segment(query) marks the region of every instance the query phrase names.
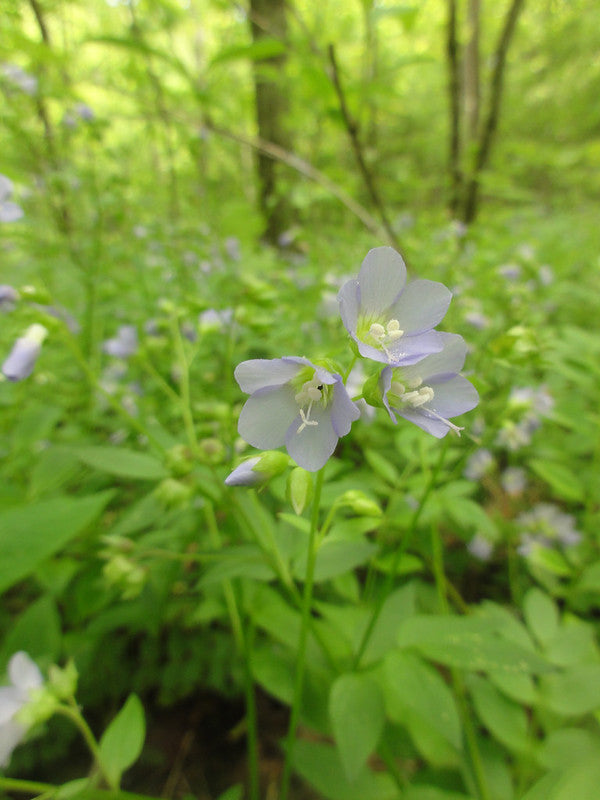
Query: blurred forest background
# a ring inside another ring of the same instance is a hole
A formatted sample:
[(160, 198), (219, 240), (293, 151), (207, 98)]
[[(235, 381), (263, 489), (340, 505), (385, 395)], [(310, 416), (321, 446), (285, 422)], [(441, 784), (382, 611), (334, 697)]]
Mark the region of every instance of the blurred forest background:
[[(222, 485), (241, 455), (256, 455), (238, 439), (236, 423), (243, 398), (233, 378), (234, 366), (246, 358), (345, 353), (335, 294), (371, 248), (389, 244), (403, 254), (411, 276), (443, 281), (455, 295), (444, 326), (468, 340), (467, 373), (480, 392), (480, 406), (462, 421), (466, 431), (443, 445), (407, 423), (393, 428), (384, 414), (357, 422), (327, 466), (322, 512), (336, 513), (335, 548), (320, 567), (314, 615), (333, 651), (333, 669), (312, 639), (307, 664), (309, 699), (301, 713), (294, 796), (350, 800), (596, 800), (600, 764), (598, 609), (600, 598), (599, 480), (600, 298), (600, 11), (597, 0), (149, 0), (2, 0), (0, 11), (0, 175), (0, 328), (1, 362), (28, 325), (42, 324), (49, 331), (31, 377), (0, 381), (0, 675), (14, 652), (24, 650), (43, 668), (73, 658), (79, 674), (78, 697), (96, 733), (107, 726), (131, 691), (143, 698), (149, 743), (123, 785), (154, 797), (235, 799), (277, 795), (296, 650), (299, 607), (276, 568), (288, 563), (294, 588), (302, 585), (309, 510), (292, 515), (284, 476), (257, 497)], [(53, 719), (15, 754), (7, 774), (55, 784), (85, 773), (88, 758), (63, 719)], [(327, 717), (329, 693), (350, 664), (373, 673), (383, 695), (380, 739), (366, 731), (363, 743), (340, 744), (340, 717)], [(445, 631), (449, 613), (459, 625), (482, 613), (478, 636), (511, 630), (480, 653), (467, 634), (463, 649), (420, 641), (425, 613)], [(373, 608), (389, 612), (371, 644), (351, 640)], [(368, 502), (348, 509), (338, 498), (358, 487)], [(13, 798), (26, 791), (0, 777), (0, 797)], [(511, 679), (494, 669), (495, 659), (524, 671)], [(254, 776), (245, 759), (246, 738), (259, 756)], [(406, 621), (405, 637), (411, 654), (398, 647), (397, 620)], [(267, 553), (260, 531), (272, 531), (279, 551)], [(356, 745), (361, 776), (346, 769)], [(259, 744), (247, 733), (258, 716)], [(439, 707), (454, 722), (439, 726)]]

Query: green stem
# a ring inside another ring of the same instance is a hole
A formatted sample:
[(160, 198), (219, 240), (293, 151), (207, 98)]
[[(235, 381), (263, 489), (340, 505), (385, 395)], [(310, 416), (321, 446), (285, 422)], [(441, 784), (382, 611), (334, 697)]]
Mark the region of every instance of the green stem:
[(68, 705), (58, 705), (56, 711), (71, 720), (78, 729), (85, 741), (94, 759), (97, 766), (104, 778), (108, 786), (115, 791), (119, 789), (119, 785), (113, 781), (105, 767), (103, 761), (99, 746), (90, 728), (80, 712), (74, 699), (71, 699)]
[(180, 369), (180, 387), (181, 391), (180, 404), (181, 413), (190, 446), (194, 454), (198, 454), (198, 442), (194, 425), (191, 404), (189, 365), (186, 355), (182, 336), (179, 324), (174, 315), (170, 320), (170, 324), (174, 340), (177, 358)]
[(57, 791), (59, 787), (48, 784), (25, 780), (16, 779), (0, 776), (0, 790), (39, 795), (39, 794)]
[(258, 740), (258, 723), (252, 665), (252, 644), (254, 632), (251, 622), (243, 637), (244, 657), (244, 684), (247, 726), (249, 782), (249, 788), (250, 800), (259, 800), (260, 792), (258, 763), (259, 765)]
[(307, 643), (310, 620), (315, 565), (317, 551), (316, 547), (320, 500), (323, 483), (324, 472), (322, 468), (316, 476), (309, 537), (304, 592), (302, 601), (300, 634), (296, 658), (296, 669), (293, 699), (286, 742), (285, 760), (281, 786), (280, 800), (287, 800), (289, 791), (294, 750), (301, 703), (305, 668)]
[(423, 509), (429, 496), (436, 484), (437, 478), (445, 460), (447, 448), (446, 443), (441, 447), (439, 458), (432, 471), (428, 482), (420, 502), (413, 514), (410, 524), (395, 554), (391, 568), (387, 574), (383, 589), (378, 595), (373, 613), (363, 636), (353, 663), (353, 669), (358, 670), (362, 658), (385, 602), (392, 590), (402, 558), (412, 540)]
[[(477, 736), (468, 705), (463, 679), (458, 670), (452, 668), (451, 675), (455, 694), (457, 698), (471, 764), (472, 775), (480, 800), (491, 800), (490, 794), (477, 741)], [(433, 558), (433, 568), (440, 612), (445, 615), (449, 614), (443, 552), (443, 544), (437, 525), (431, 525), (431, 543)]]
[(101, 386), (94, 372), (89, 365), (79, 347), (71, 335), (66, 335), (65, 340), (75, 360), (85, 375), (91, 387), (98, 391), (115, 412), (132, 428), (145, 437), (163, 454), (166, 452), (165, 448), (159, 440), (135, 417), (131, 416), (115, 398)]
[[(246, 714), (246, 721), (248, 748), (248, 761), (250, 777), (250, 800), (259, 800), (258, 752), (257, 715), (251, 660), (253, 631), (251, 627), (245, 631), (240, 615), (235, 591), (231, 579), (224, 579), (222, 583), (224, 595), (236, 645), (244, 660), (244, 683)], [(205, 506), (205, 515), (212, 545), (217, 549), (221, 547), (221, 539), (213, 507), (208, 501)]]

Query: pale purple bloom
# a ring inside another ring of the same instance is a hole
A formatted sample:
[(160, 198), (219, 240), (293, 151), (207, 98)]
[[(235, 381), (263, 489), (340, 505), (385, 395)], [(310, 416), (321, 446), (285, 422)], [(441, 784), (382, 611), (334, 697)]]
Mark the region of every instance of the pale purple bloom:
[(521, 513), (515, 520), (521, 532), (521, 543), (518, 549), (518, 553), (525, 556), (529, 555), (535, 546), (550, 548), (558, 543), (566, 547), (578, 544), (581, 540), (581, 533), (576, 530), (574, 517), (561, 511), (558, 507), (548, 503), (540, 503), (529, 511)]
[(469, 480), (478, 481), (494, 466), (494, 459), (492, 454), (487, 448), (480, 448), (472, 453), (468, 459), (462, 474)]
[(10, 84), (24, 93), (31, 96), (37, 92), (38, 84), (37, 78), (24, 71), (19, 65), (5, 63), (0, 66), (0, 70)]
[(499, 266), (497, 269), (498, 274), (508, 281), (515, 281), (519, 279), (521, 275), (521, 268), (518, 264), (510, 263)]
[(233, 261), (240, 261), (241, 257), (240, 242), (236, 237), (232, 236), (225, 239), (224, 244), (225, 251), (228, 257)]
[(554, 280), (554, 273), (552, 269), (549, 265), (541, 265), (538, 271), (538, 277), (539, 283), (543, 286), (548, 286), (552, 284)]
[(341, 376), (300, 357), (286, 357), (277, 359), (256, 359), (243, 362), (236, 367), (234, 374), (241, 389), (250, 395), (240, 414), (238, 430), (242, 438), (258, 449), (272, 449), (285, 445), (288, 453), (298, 465), (309, 471), (318, 471), (334, 452), (338, 439), (348, 433), (352, 424), (359, 416), (359, 410), (346, 391)]
[(0, 687), (0, 767), (7, 767), (13, 751), (22, 740), (27, 732), (25, 726), (15, 719), (18, 713), (30, 700), (31, 692), (41, 687), (43, 682), (42, 676), (37, 666), (24, 651), (19, 651), (12, 656), (8, 665), (8, 674), (10, 685)]
[(2, 372), (7, 379), (14, 382), (20, 381), (31, 375), (38, 357), (41, 351), (41, 345), (47, 334), (47, 329), (43, 326), (39, 324), (34, 324), (28, 328), (23, 337), (16, 340), (10, 353), (4, 362), (2, 368)]
[(233, 317), (233, 309), (229, 308), (221, 309), (219, 310), (210, 308), (200, 313), (198, 319), (200, 327), (206, 329), (221, 329), (225, 328), (231, 324)]
[(11, 180), (5, 176), (0, 174), (0, 222), (13, 222), (18, 220), (23, 217), (23, 211), (17, 204), (9, 200), (13, 192), (13, 185)]
[(357, 279), (348, 281), (341, 289), (338, 296), (342, 321), (357, 345), (361, 355), (394, 366), (403, 366), (417, 363), (427, 355), (439, 352), (443, 346), (443, 339), (433, 329), (445, 315), (451, 299), (451, 293), (443, 284), (427, 280), (416, 280), (406, 285), (406, 267), (400, 255), (390, 247), (379, 247), (369, 251), (363, 262)]
[(437, 438), (443, 438), (451, 429), (458, 433), (462, 429), (450, 422), (450, 418), (463, 414), (476, 406), (479, 398), (476, 390), (467, 379), (458, 374), (464, 363), (467, 349), (465, 342), (459, 335), (442, 332), (439, 336), (443, 347), (441, 351), (427, 356), (416, 364), (403, 367), (388, 366), (382, 371), (379, 382), (383, 402), (392, 420), (396, 422), (395, 416), (400, 416), (412, 422)]
[(12, 311), (20, 298), (19, 294), (12, 286), (6, 285), (0, 285), (0, 311), (5, 312)]
[(504, 422), (496, 438), (496, 444), (512, 452), (514, 452), (529, 445), (532, 439), (532, 435), (534, 428), (532, 424), (537, 421), (532, 417), (527, 417), (516, 423), (512, 421), (508, 421)]
[(471, 540), (467, 546), (467, 549), (472, 556), (483, 562), (489, 561), (493, 552), (494, 546), (491, 541), (480, 534), (476, 534)]
[(503, 472), (500, 479), (501, 486), (508, 495), (514, 497), (521, 495), (527, 486), (527, 479), (525, 469), (518, 467), (508, 467)]
[(479, 330), (483, 330), (490, 326), (490, 321), (488, 317), (479, 310), (472, 310), (465, 313), (464, 318), (466, 323)]
[(103, 345), (103, 351), (112, 356), (125, 359), (132, 355), (137, 351), (138, 345), (138, 338), (136, 326), (131, 325), (124, 325), (119, 327), (116, 336), (105, 341)]

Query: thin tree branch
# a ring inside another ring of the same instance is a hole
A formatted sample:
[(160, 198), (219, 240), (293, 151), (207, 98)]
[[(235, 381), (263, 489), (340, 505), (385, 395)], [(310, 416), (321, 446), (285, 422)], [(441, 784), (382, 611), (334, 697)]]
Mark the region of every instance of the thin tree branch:
[(360, 204), (356, 201), (338, 185), (308, 162), (296, 155), (273, 143), (257, 137), (251, 137), (233, 132), (215, 125), (211, 121), (207, 121), (207, 128), (217, 134), (259, 151), (276, 161), (283, 163), (323, 187), (334, 196), (365, 225), (368, 230), (378, 237), (389, 241), (390, 245), (395, 243), (389, 238), (387, 230), (383, 229), (380, 223)]
[(331, 65), (331, 75), (345, 125), (355, 156), (362, 177), (373, 205), (377, 210), (380, 216), (388, 238), (396, 249), (400, 249), (399, 242), (393, 229), (375, 183), (374, 177), (365, 160), (359, 136), (358, 124), (350, 113), (341, 81), (333, 43), (329, 44), (328, 51), (329, 60)]
[(518, 18), (524, 6), (525, 0), (513, 0), (506, 17), (494, 56), (494, 67), (491, 79), (491, 87), (489, 105), (477, 148), (473, 170), (466, 191), (463, 218), (464, 222), (469, 223), (475, 218), (477, 211), (481, 172), (487, 165), (498, 123), (508, 49), (515, 31)]
[(460, 165), (461, 147), (460, 107), (459, 48), (457, 38), (457, 17), (456, 0), (448, 0), (448, 17), (446, 31), (446, 50), (448, 62), (448, 88), (450, 111), (449, 162), (450, 184), (450, 191), (449, 208), (453, 215), (458, 211), (463, 178)]

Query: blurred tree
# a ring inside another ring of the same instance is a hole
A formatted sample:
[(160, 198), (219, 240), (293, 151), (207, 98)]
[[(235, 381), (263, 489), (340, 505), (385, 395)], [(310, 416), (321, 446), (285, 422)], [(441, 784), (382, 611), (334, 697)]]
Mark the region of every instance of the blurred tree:
[[(282, 79), (286, 56), (285, 49), (279, 49), (274, 52), (266, 49), (267, 55), (254, 61), (254, 72), (257, 125), (260, 139), (290, 151), (292, 143), (290, 132), (287, 125), (288, 107), (285, 85)], [(264, 239), (276, 245), (282, 233), (289, 228), (293, 217), (292, 207), (288, 197), (282, 190), (278, 177), (283, 165), (261, 150), (257, 156), (257, 165), (260, 188), (260, 204), (266, 223)], [(285, 0), (250, 0), (250, 18), (253, 41), (258, 46), (268, 40), (275, 40), (281, 43), (285, 42), (287, 31), (286, 6)]]

